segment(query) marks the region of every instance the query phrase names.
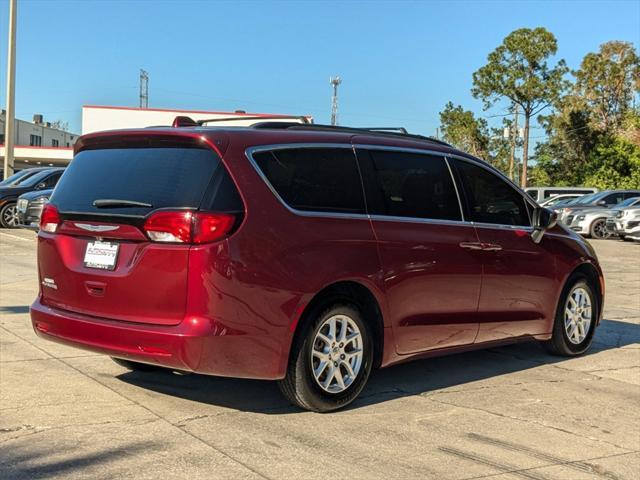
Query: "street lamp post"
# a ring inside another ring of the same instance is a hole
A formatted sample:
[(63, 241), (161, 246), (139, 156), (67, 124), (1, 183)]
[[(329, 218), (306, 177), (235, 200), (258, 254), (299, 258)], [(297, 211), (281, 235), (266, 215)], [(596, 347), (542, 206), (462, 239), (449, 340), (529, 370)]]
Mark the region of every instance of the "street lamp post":
[(14, 134), (15, 112), (15, 60), (16, 51), (15, 47), (16, 31), (17, 0), (9, 0), (9, 25), (8, 48), (7, 73), (6, 114), (5, 121), (5, 139), (4, 144), (5, 148), (4, 161), (4, 177), (5, 179), (14, 173)]

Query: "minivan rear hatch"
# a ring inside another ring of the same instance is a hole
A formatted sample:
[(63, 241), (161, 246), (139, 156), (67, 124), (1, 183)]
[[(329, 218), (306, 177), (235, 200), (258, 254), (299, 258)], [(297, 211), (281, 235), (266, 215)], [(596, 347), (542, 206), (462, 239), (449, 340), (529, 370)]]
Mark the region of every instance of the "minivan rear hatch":
[[(86, 315), (116, 320), (161, 325), (174, 325), (181, 322), (185, 314), (190, 243), (189, 238), (189, 222), (209, 206), (217, 195), (230, 195), (227, 183), (231, 182), (217, 153), (202, 142), (190, 143), (179, 137), (176, 141), (151, 136), (132, 143), (108, 142), (102, 145), (98, 142), (78, 152), (58, 184), (43, 215), (39, 237), (38, 254), (42, 302), (51, 306)], [(158, 230), (168, 229), (173, 235)]]

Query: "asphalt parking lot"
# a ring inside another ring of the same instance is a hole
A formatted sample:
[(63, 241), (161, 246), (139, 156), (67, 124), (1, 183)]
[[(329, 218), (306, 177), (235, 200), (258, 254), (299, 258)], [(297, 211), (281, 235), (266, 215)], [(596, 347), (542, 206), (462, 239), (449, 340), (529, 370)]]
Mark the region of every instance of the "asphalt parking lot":
[(376, 372), (360, 398), (348, 410), (326, 415), (303, 412), (288, 405), (274, 383), (170, 373), (129, 373), (106, 357), (40, 340), (32, 331), (27, 310), (37, 291), (34, 233), (0, 229), (0, 479), (113, 479), (117, 478), (298, 479), (419, 479), (640, 479), (640, 245), (611, 240), (594, 242), (606, 275), (607, 293), (604, 317), (589, 355), (571, 360), (549, 356), (537, 344), (525, 344), (409, 363)]

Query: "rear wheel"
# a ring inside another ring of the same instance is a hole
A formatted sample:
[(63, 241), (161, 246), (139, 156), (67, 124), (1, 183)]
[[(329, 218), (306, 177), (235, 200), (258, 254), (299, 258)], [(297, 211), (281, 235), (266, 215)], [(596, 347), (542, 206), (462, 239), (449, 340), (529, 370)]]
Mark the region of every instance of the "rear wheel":
[(371, 371), (373, 360), (373, 341), (370, 329), (363, 319), (360, 311), (355, 305), (341, 303), (333, 305), (316, 315), (312, 315), (305, 323), (295, 341), (285, 378), (279, 382), (279, 386), (284, 395), (294, 404), (311, 411), (326, 412), (341, 408), (352, 402), (362, 390), (367, 381)]
[(117, 364), (131, 371), (153, 371), (162, 370), (163, 368), (159, 366), (126, 360), (118, 358), (112, 357), (112, 360)]
[(0, 209), (0, 225), (4, 228), (18, 228), (18, 218), (16, 206), (16, 203), (8, 203)]
[(607, 229), (606, 224), (606, 220), (602, 218), (596, 220), (592, 222), (589, 232), (591, 237), (595, 239), (603, 239), (608, 238), (612, 233)]
[(557, 355), (574, 356), (584, 353), (591, 345), (599, 313), (599, 305), (594, 293), (595, 289), (586, 276), (577, 273), (569, 279), (561, 297), (556, 314), (552, 338), (544, 344), (550, 352)]

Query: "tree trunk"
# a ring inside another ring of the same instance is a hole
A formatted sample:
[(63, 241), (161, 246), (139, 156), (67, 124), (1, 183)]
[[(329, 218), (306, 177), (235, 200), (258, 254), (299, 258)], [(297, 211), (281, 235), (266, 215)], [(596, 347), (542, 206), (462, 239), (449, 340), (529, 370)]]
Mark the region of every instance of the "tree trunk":
[(527, 170), (528, 156), (530, 121), (531, 111), (525, 111), (524, 114), (525, 119), (524, 132), (523, 152), (522, 159), (521, 184), (521, 188), (526, 188), (527, 184)]
[(514, 166), (515, 162), (516, 148), (518, 136), (518, 107), (517, 103), (514, 107), (514, 120), (510, 127), (511, 147), (511, 151), (508, 170), (509, 175), (509, 179), (515, 182), (516, 180), (514, 177)]

